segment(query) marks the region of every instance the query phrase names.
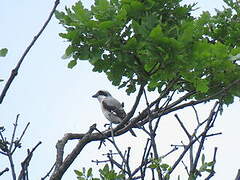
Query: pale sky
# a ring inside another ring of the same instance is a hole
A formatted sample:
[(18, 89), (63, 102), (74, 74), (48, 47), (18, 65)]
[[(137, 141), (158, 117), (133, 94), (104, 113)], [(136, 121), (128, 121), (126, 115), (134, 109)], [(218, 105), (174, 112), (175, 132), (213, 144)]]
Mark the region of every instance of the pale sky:
[[(124, 99), (126, 111), (129, 111), (133, 102), (135, 95), (127, 96), (123, 90), (119, 90), (111, 85), (104, 74), (95, 73), (91, 71), (92, 67), (86, 62), (80, 62), (76, 67), (71, 70), (67, 68), (67, 60), (60, 59), (67, 45), (67, 43), (57, 35), (64, 30), (55, 18), (53, 18), (47, 28), (31, 50), (24, 61), (17, 77), (14, 81), (3, 102), (0, 106), (0, 126), (4, 125), (6, 129), (6, 135), (10, 135), (16, 115), (20, 113), (18, 135), (19, 135), (27, 122), (31, 123), (22, 143), (23, 147), (15, 155), (16, 164), (18, 168), (20, 163), (25, 157), (27, 148), (32, 148), (40, 141), (44, 142), (35, 152), (29, 167), (30, 175), (30, 179), (39, 179), (44, 176), (55, 161), (55, 145), (58, 139), (62, 138), (64, 134), (68, 132), (81, 133), (86, 132), (93, 123), (97, 123), (99, 129), (103, 129), (103, 125), (107, 122), (102, 115), (97, 101), (90, 97), (99, 89), (107, 89), (118, 99)], [(0, 21), (0, 48), (5, 47), (9, 49), (8, 57), (0, 59), (0, 79), (7, 79), (11, 71), (26, 48), (42, 26), (49, 14), (53, 6), (54, 1), (45, 0), (39, 1), (22, 0), (20, 1), (9, 0), (1, 2)], [(237, 142), (240, 134), (239, 129), (240, 125), (239, 116), (239, 100), (226, 109), (222, 116), (218, 118), (214, 130), (223, 132), (223, 135), (207, 140), (207, 160), (211, 161), (214, 146), (218, 147), (216, 170), (216, 174), (212, 180), (223, 180), (234, 179), (237, 173), (239, 166), (240, 158), (239, 154), (240, 146)], [(173, 113), (161, 124), (159, 142), (164, 145), (158, 148), (164, 154), (171, 149), (169, 144), (178, 144), (185, 138), (174, 118)], [(100, 155), (105, 152), (97, 149), (98, 143), (95, 142), (87, 146), (64, 176), (62, 180), (73, 179), (76, 177), (72, 170), (84, 167), (93, 167), (97, 173), (98, 167), (90, 161), (105, 159)], [(145, 136), (139, 135), (143, 144), (139, 143), (139, 139), (132, 137), (128, 133), (117, 140), (122, 143), (121, 148), (132, 145), (137, 148), (133, 151), (137, 156), (142, 151), (141, 149), (145, 141)], [(224, 3), (219, 0), (211, 1), (205, 0), (198, 0), (200, 9), (196, 11), (195, 15), (207, 10), (213, 12), (214, 8), (221, 8)], [(210, 111), (208, 106), (199, 107), (201, 117), (206, 117)], [(71, 6), (76, 0), (61, 1), (58, 9), (63, 9), (64, 6)], [(192, 112), (190, 109), (188, 113), (178, 114), (187, 121), (192, 121)], [(8, 166), (6, 159), (0, 156), (0, 171), (4, 169)], [(3, 175), (0, 179), (7, 180), (11, 179), (10, 172)], [(72, 142), (67, 147), (66, 152), (72, 149)], [(85, 0), (84, 4), (90, 8), (89, 1)], [(185, 173), (182, 167), (176, 172), (181, 173)], [(2, 90), (4, 83), (0, 83), (0, 90)], [(170, 161), (174, 160), (174, 155), (168, 160)], [(183, 1), (189, 3), (194, 1)], [(179, 128), (179, 132), (175, 131)]]

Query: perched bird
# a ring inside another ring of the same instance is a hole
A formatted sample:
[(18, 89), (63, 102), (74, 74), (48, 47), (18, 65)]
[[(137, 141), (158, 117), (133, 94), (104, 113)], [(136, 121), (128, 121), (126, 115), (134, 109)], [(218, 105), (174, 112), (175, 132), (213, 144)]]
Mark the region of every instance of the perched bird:
[[(96, 94), (91, 97), (96, 98), (97, 98), (99, 102), (103, 113), (106, 118), (107, 119), (111, 122), (109, 123), (118, 124), (123, 121), (123, 120), (126, 116), (126, 113), (123, 108), (123, 104), (121, 104), (118, 100), (111, 96), (111, 94), (107, 91), (103, 90), (99, 90)], [(137, 136), (136, 135), (131, 128), (130, 131), (133, 136)]]

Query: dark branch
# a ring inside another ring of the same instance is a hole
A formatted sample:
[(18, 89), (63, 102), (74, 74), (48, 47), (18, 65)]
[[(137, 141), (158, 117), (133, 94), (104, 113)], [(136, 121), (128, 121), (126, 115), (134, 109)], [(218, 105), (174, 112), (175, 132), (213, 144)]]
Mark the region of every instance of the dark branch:
[(179, 123), (182, 128), (189, 139), (191, 139), (191, 135), (190, 134), (187, 130), (183, 123), (180, 119), (177, 114), (173, 115), (175, 116)]
[(50, 170), (49, 170), (45, 176), (41, 178), (41, 180), (45, 180), (49, 175), (50, 177), (50, 174), (53, 170), (55, 166), (55, 163), (54, 163)]
[(14, 127), (13, 131), (10, 145), (9, 150), (11, 152), (14, 142), (15, 138), (15, 135), (18, 123), (18, 119), (20, 114), (17, 114), (15, 122), (16, 123), (12, 125), (14, 125)]
[(14, 153), (17, 147), (19, 147), (21, 141), (26, 131), (30, 124), (30, 122), (28, 122), (22, 133), (20, 137), (17, 141), (17, 143), (15, 140), (15, 145), (14, 149), (9, 153), (13, 154)]
[(18, 180), (20, 180), (25, 179), (28, 167), (30, 162), (33, 155), (33, 153), (36, 149), (42, 142), (40, 141), (30, 152), (28, 149), (28, 154), (27, 156), (21, 164), (22, 168), (18, 177)]
[(4, 170), (0, 172), (0, 176), (4, 174), (4, 173), (9, 171), (9, 168), (5, 168)]
[(61, 0), (56, 0), (53, 8), (49, 15), (49, 16), (44, 24), (40, 30), (37, 34), (33, 39), (29, 46), (26, 49), (18, 62), (16, 66), (12, 71), (10, 76), (6, 83), (2, 92), (0, 96), (0, 104), (2, 103), (5, 96), (10, 86), (17, 75), (20, 67), (26, 56), (35, 43), (36, 41), (40, 36), (50, 21), (60, 1)]
[(87, 144), (92, 140), (91, 136), (92, 132), (96, 129), (96, 124), (92, 125), (87, 133), (80, 139), (78, 143), (72, 151), (72, 152), (68, 154), (64, 161), (63, 160), (64, 147), (67, 142), (69, 139), (69, 134), (67, 134), (61, 139), (63, 140), (58, 141), (57, 146), (56, 144), (57, 152), (56, 163), (54, 172), (53, 173), (50, 178), (50, 180), (57, 180), (61, 179), (63, 175), (72, 163), (76, 158), (81, 151), (85, 146)]
[[(195, 159), (193, 163), (192, 169), (190, 170), (190, 174), (193, 173), (194, 170), (196, 169), (199, 158), (204, 144), (207, 133), (211, 127), (211, 124), (214, 119), (214, 115), (216, 115), (216, 114), (215, 110), (217, 106), (220, 103), (218, 102), (217, 101), (212, 109), (210, 114), (208, 118), (207, 118), (208, 120), (206, 125), (205, 128), (204, 132), (202, 134), (201, 140), (196, 154)], [(216, 111), (219, 111), (219, 107), (218, 110)]]

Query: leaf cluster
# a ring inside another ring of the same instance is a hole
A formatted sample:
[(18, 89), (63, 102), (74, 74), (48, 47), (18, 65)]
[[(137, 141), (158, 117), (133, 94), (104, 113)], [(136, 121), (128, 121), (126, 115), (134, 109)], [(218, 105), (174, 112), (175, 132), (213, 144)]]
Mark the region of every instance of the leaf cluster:
[(109, 168), (108, 164), (107, 164), (102, 168), (104, 169), (99, 169), (100, 177), (101, 178), (95, 178), (93, 177), (92, 168), (89, 168), (86, 173), (86, 169), (84, 167), (82, 171), (76, 170), (74, 170), (75, 174), (77, 175), (77, 179), (80, 180), (101, 180), (99, 179), (104, 180), (121, 180), (125, 179), (123, 174), (119, 173), (119, 174), (114, 171), (114, 170)]
[[(160, 1), (154, 0), (96, 0), (90, 10), (83, 7), (82, 2), (78, 2), (70, 8), (66, 7), (64, 12), (57, 11), (55, 14), (60, 23), (65, 27), (66, 32), (60, 34), (61, 37), (65, 39), (70, 43), (65, 52), (63, 58), (71, 58), (68, 67), (72, 68), (76, 65), (78, 61), (87, 61), (93, 65), (93, 71), (98, 72), (104, 72), (113, 85), (126, 88), (127, 93), (131, 93), (135, 91), (138, 84), (147, 83), (149, 91), (157, 90), (160, 92), (173, 80), (177, 82), (172, 89), (178, 92), (183, 92), (196, 91), (197, 93), (190, 98), (199, 99), (214, 95), (221, 89), (223, 89), (235, 80), (238, 80), (240, 76), (240, 68), (238, 64), (230, 60), (231, 57), (236, 56), (240, 53), (240, 42), (239, 35), (240, 33), (239, 4), (231, 0), (225, 0), (227, 7), (223, 11), (217, 10), (217, 14), (213, 16), (208, 12), (204, 12), (197, 18), (193, 17), (191, 14), (196, 4), (186, 5), (180, 4), (182, 0), (164, 0)], [(235, 96), (240, 96), (240, 85), (236, 84), (229, 92), (225, 93), (223, 100), (225, 104), (231, 104)], [(213, 98), (223, 99), (221, 95)]]
[(162, 158), (158, 158), (160, 159), (153, 159), (152, 158), (151, 163), (148, 167), (149, 168), (156, 170), (160, 169), (162, 174), (164, 175), (166, 180), (170, 179), (170, 177), (168, 173), (168, 172), (172, 170), (171, 166), (168, 164), (162, 162)]
[(205, 160), (205, 156), (206, 155), (202, 154), (201, 161), (202, 163), (199, 169), (197, 170), (195, 170), (195, 172), (191, 174), (190, 175), (189, 180), (196, 180), (197, 178), (198, 177), (202, 175), (200, 174), (206, 172), (208, 173), (212, 173), (213, 169), (213, 167), (215, 163), (214, 161), (206, 162)]
[(5, 57), (7, 55), (8, 51), (8, 49), (7, 48), (4, 48), (0, 49), (0, 57)]

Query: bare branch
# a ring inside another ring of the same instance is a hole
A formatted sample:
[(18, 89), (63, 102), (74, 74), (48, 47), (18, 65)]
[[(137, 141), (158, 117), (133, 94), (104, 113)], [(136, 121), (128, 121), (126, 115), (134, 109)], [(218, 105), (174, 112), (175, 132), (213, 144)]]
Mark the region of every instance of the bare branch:
[[(130, 180), (131, 178), (131, 172), (128, 161), (129, 156), (126, 160), (125, 157), (122, 153), (121, 150), (120, 150), (115, 142), (114, 137), (112, 137), (112, 140), (109, 138), (106, 139), (111, 142), (114, 147), (117, 151), (121, 158), (124, 163), (125, 167), (126, 165), (127, 170), (128, 171), (126, 171), (129, 176)], [(127, 150), (130, 151), (130, 150), (131, 149)], [(120, 169), (122, 169), (121, 167)]]
[(52, 10), (49, 15), (49, 16), (43, 26), (37, 34), (33, 39), (29, 46), (26, 49), (18, 62), (16, 66), (12, 71), (10, 76), (6, 83), (2, 92), (0, 96), (0, 104), (2, 103), (5, 96), (11, 84), (17, 75), (18, 73), (18, 71), (23, 61), (28, 53), (35, 43), (36, 41), (40, 36), (50, 21), (60, 1), (61, 0), (56, 0), (54, 4), (54, 6)]
[(189, 139), (191, 139), (191, 135), (190, 134), (187, 130), (183, 123), (180, 119), (176, 113), (175, 115), (174, 115), (182, 128)]
[(57, 146), (56, 144), (57, 152), (56, 163), (54, 172), (53, 173), (50, 178), (50, 180), (57, 180), (61, 179), (61, 178), (66, 171), (78, 155), (88, 142), (89, 143), (92, 139), (91, 135), (94, 130), (95, 130), (96, 126), (96, 124), (92, 125), (87, 133), (80, 139), (78, 143), (72, 151), (72, 152), (68, 154), (64, 161), (63, 160), (64, 147), (67, 142), (69, 139), (69, 134), (67, 134), (61, 139), (63, 140), (58, 141)]
[(196, 117), (197, 123), (200, 124), (199, 117), (198, 113), (195, 107), (194, 106), (193, 104), (192, 107), (195, 113)]
[(17, 145), (16, 144), (19, 144), (21, 141), (26, 131), (30, 124), (30, 122), (28, 122), (22, 133), (20, 137), (17, 141), (17, 143), (16, 143), (14, 149), (9, 153), (13, 154), (15, 151), (17, 147), (20, 147)]
[[(145, 84), (140, 86), (140, 88), (134, 104), (131, 110), (128, 114), (124, 121), (117, 126), (114, 130), (114, 136), (118, 136), (126, 132), (133, 127), (140, 127), (149, 122), (155, 119), (180, 109), (205, 102), (225, 92), (229, 89), (235, 84), (240, 82), (240, 81), (235, 81), (231, 84), (225, 88), (220, 90), (219, 92), (211, 96), (204, 98), (200, 100), (192, 101), (182, 104), (181, 103), (196, 92), (192, 92), (188, 93), (178, 100), (170, 104), (169, 105), (170, 99), (167, 103), (164, 108), (160, 109), (154, 109), (150, 111), (151, 115), (152, 116), (148, 116), (148, 111), (150, 107), (157, 103), (156, 100), (152, 105), (152, 103), (140, 113), (136, 117), (132, 118), (134, 114), (139, 103), (141, 97), (143, 93)], [(90, 127), (90, 130), (85, 134), (77, 134), (69, 133), (64, 136), (56, 145), (57, 151), (56, 166), (54, 171), (49, 180), (60, 180), (65, 172), (85, 146), (87, 144), (93, 141), (102, 141), (111, 137), (111, 130), (106, 130), (102, 132), (92, 133), (96, 128), (96, 124), (94, 127)], [(202, 133), (198, 136), (193, 136), (193, 139), (187, 144), (189, 145), (184, 145), (184, 150), (179, 157), (172, 167), (172, 169), (168, 172), (169, 176), (182, 159), (191, 146), (197, 141), (205, 134)], [(79, 142), (70, 154), (63, 160), (64, 146), (69, 140), (73, 140), (78, 138)], [(145, 171), (146, 164), (149, 163), (148, 159), (145, 159), (138, 171), (141, 170), (141, 172)], [(152, 145), (148, 148), (149, 152), (152, 146)], [(133, 174), (137, 171), (135, 171), (131, 174)], [(214, 121), (210, 122), (213, 124)], [(126, 124), (127, 120), (129, 122)]]
[(40, 142), (42, 141), (38, 142), (36, 146), (30, 151), (28, 149), (28, 154), (27, 156), (21, 164), (22, 168), (18, 177), (18, 180), (26, 179), (23, 177), (26, 177), (28, 169), (29, 164), (33, 155), (33, 153), (36, 149), (42, 142)]
[(174, 146), (172, 150), (171, 150), (167, 153), (166, 154), (161, 156), (161, 158), (165, 158), (166, 157), (177, 150), (178, 150), (178, 147)]
[[(199, 158), (204, 144), (207, 133), (211, 126), (210, 126), (212, 122), (213, 120), (214, 122), (214, 115), (216, 114), (215, 110), (217, 106), (219, 103), (220, 102), (216, 102), (210, 113), (209, 117), (207, 118), (208, 120), (206, 125), (205, 128), (204, 132), (202, 134), (201, 140), (196, 154), (194, 162), (192, 166), (192, 169), (190, 170), (190, 174), (193, 173), (194, 170), (196, 169), (198, 161)], [(218, 109), (217, 112), (219, 109), (218, 107)]]
[(55, 163), (54, 163), (50, 170), (49, 170), (45, 176), (41, 178), (41, 180), (45, 180), (49, 175), (50, 177), (50, 174), (53, 170), (55, 166)]
[(189, 173), (188, 168), (184, 162), (185, 161), (181, 161), (183, 165), (185, 170), (186, 170), (186, 171), (189, 176)]
[(13, 180), (16, 180), (16, 175), (14, 163), (12, 157), (12, 155), (8, 150), (7, 154), (8, 160), (9, 158), (10, 167), (12, 175)]
[(240, 169), (239, 169), (236, 177), (235, 180), (240, 180)]
[(0, 176), (4, 174), (4, 173), (9, 171), (9, 168), (5, 168), (4, 170), (0, 172)]
[(9, 150), (11, 152), (14, 142), (15, 136), (16, 131), (18, 123), (18, 119), (20, 114), (17, 114), (15, 122), (16, 123), (12, 125), (14, 125), (14, 127), (13, 131), (10, 145)]

